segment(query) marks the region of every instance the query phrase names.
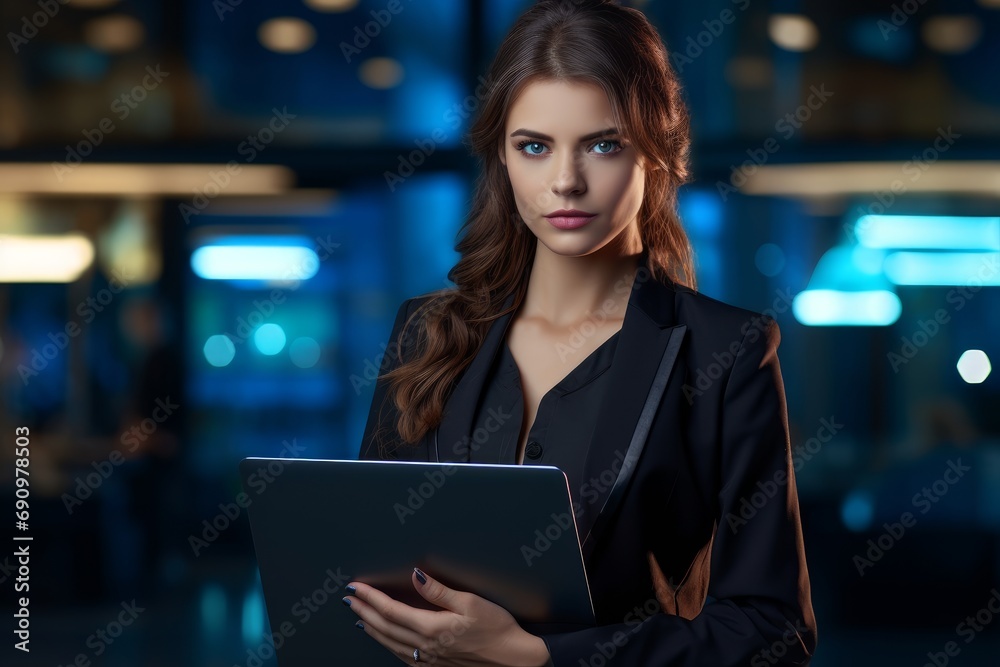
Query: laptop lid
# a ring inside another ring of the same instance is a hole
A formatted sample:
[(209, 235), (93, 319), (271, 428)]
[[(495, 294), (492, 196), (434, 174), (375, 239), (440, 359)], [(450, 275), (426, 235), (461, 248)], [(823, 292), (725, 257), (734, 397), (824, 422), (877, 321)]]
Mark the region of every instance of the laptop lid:
[(292, 459), (249, 457), (240, 462), (240, 475), (249, 501), (247, 509), (279, 667), (294, 667), (330, 660), (335, 654), (342, 664), (396, 667), (398, 658), (353, 625), (358, 616), (340, 602), (349, 581), (362, 581), (409, 605), (425, 609), (438, 609), (423, 599), (411, 584), (411, 570), (417, 566), (451, 588), (475, 593), (507, 609), (526, 630), (564, 631), (594, 626), (595, 619), (566, 475), (558, 467), (491, 464)]

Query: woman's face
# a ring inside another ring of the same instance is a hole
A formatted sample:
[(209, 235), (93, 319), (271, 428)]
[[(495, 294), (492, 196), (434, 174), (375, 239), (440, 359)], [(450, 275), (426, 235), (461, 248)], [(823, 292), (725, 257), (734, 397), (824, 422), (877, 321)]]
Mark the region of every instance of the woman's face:
[[(635, 149), (615, 131), (610, 101), (601, 87), (590, 83), (538, 81), (527, 85), (510, 108), (499, 158), (506, 166), (518, 210), (523, 220), (538, 239), (540, 252), (543, 247), (562, 256), (587, 255), (611, 243), (621, 255), (641, 252), (637, 219), (644, 192), (644, 170)], [(546, 216), (560, 209), (575, 209), (595, 215), (579, 227), (563, 228)]]

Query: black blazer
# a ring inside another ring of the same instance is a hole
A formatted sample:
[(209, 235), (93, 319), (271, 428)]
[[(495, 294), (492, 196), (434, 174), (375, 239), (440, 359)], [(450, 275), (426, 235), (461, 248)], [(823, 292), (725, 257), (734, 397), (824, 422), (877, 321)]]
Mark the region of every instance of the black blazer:
[[(545, 641), (555, 667), (584, 665), (710, 667), (808, 664), (817, 644), (817, 627), (813, 611), (791, 455), (784, 390), (776, 351), (781, 335), (774, 319), (718, 301), (678, 284), (650, 278), (643, 262), (634, 282), (610, 374), (612, 379), (585, 462), (585, 479), (591, 480), (576, 515), (598, 627), (567, 632), (533, 632)], [(474, 411), (490, 362), (503, 340), (512, 316), (508, 314), (494, 321), (477, 355), (463, 372), (447, 401), (442, 424), (414, 446), (402, 442), (394, 427), (397, 412), (381, 379), (377, 381), (359, 459), (381, 459), (371, 436), (380, 428), (395, 460), (468, 462), (469, 447), (453, 447), (471, 434)], [(392, 352), (406, 318), (428, 296), (406, 299), (397, 312), (388, 350)], [(640, 415), (659, 380), (663, 397), (650, 401), (647, 420)], [(382, 372), (399, 365), (399, 353), (385, 355)], [(403, 340), (404, 355), (416, 337), (408, 334)]]

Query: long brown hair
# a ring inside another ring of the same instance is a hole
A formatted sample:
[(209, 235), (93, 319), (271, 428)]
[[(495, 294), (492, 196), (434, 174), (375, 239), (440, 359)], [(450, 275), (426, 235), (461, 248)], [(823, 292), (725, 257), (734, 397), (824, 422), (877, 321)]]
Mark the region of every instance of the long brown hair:
[[(476, 181), (472, 205), (455, 246), (461, 257), (447, 276), (457, 286), (434, 292), (410, 317), (418, 319), (415, 353), (382, 377), (390, 382), (388, 392), (400, 413), (396, 429), (404, 442), (414, 444), (440, 423), (450, 389), (478, 351), (493, 321), (519, 307), (525, 295), (537, 240), (518, 215), (510, 181), (499, 156), (508, 110), (525, 85), (537, 80), (597, 83), (607, 92), (619, 131), (635, 146), (645, 165), (645, 196), (639, 212), (638, 228), (652, 278), (665, 278), (696, 289), (691, 246), (676, 212), (678, 187), (689, 180), (688, 162), (690, 138), (688, 113), (681, 98), (681, 87), (658, 33), (641, 12), (606, 0), (541, 0), (520, 16), (502, 43), (486, 77), (481, 110), (470, 129), (467, 144), (479, 160), (481, 170)], [(410, 323), (406, 321), (395, 346), (401, 356)], [(512, 293), (515, 297), (509, 310), (497, 310)]]

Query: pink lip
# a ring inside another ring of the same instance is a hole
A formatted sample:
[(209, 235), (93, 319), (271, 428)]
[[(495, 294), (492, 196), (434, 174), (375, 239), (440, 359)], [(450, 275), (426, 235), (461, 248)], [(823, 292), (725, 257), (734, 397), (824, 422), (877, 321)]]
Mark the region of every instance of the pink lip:
[(559, 229), (575, 229), (585, 225), (597, 215), (585, 216), (546, 216), (551, 225)]
[(584, 225), (597, 215), (575, 209), (559, 209), (545, 216), (554, 227), (561, 229), (575, 229)]

